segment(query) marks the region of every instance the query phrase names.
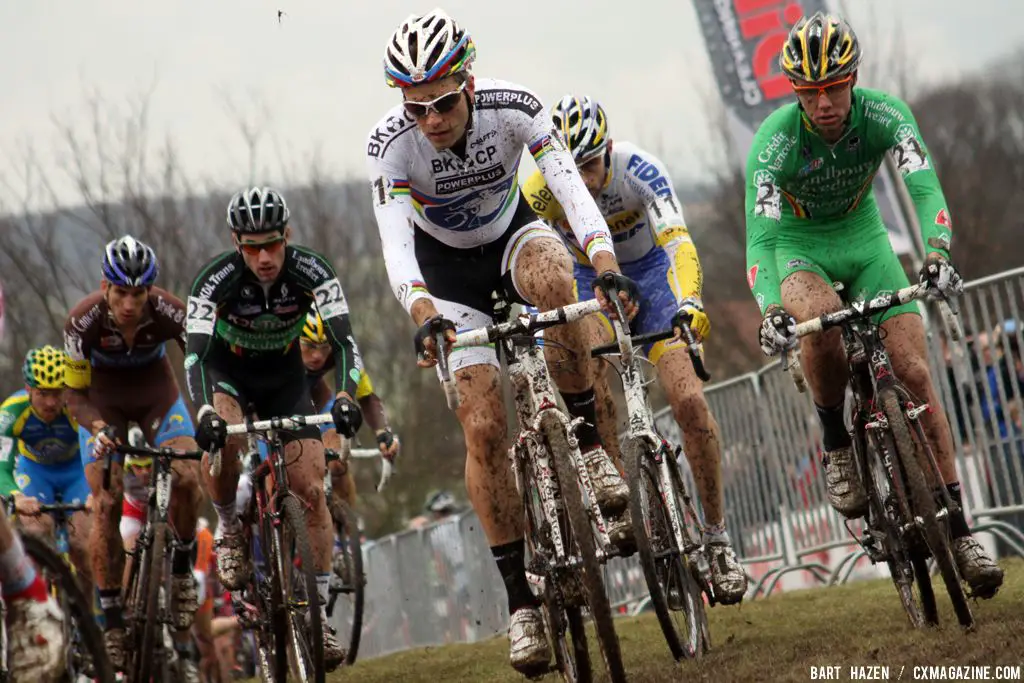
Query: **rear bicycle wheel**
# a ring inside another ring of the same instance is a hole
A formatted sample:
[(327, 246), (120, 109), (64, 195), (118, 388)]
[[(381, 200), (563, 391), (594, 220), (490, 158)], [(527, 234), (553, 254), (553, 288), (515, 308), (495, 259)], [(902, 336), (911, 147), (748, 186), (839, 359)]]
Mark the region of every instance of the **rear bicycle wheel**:
[[(288, 639), (288, 650), (292, 666), (292, 674), (299, 682), (324, 683), (325, 677), (323, 623), (313, 555), (306, 526), (306, 520), (298, 499), (287, 495), (280, 498), (281, 523), (275, 530), (274, 539), (277, 560), (274, 570), (280, 573)], [(296, 567), (294, 561), (297, 557), (300, 566)]]
[[(366, 578), (364, 574), (359, 533), (355, 514), (346, 502), (333, 497), (330, 507), (336, 535), (342, 548), (335, 557), (335, 561), (340, 560), (343, 566), (341, 584), (337, 589), (333, 588), (328, 608), (329, 616), (333, 617), (334, 610), (338, 608), (339, 616), (334, 622), (342, 625), (338, 632), (343, 642), (348, 643), (345, 660), (345, 664), (352, 665), (356, 660), (361, 637), (365, 599), (365, 588)], [(335, 605), (338, 595), (345, 597), (340, 608)]]
[(549, 413), (542, 422), (543, 433), (547, 442), (572, 536), (579, 551), (580, 561), (580, 576), (585, 596), (609, 676), (612, 683), (620, 683), (626, 681), (626, 676), (618, 638), (616, 633), (611, 609), (606, 593), (600, 564), (597, 558), (594, 532), (587, 512), (583, 505), (582, 494), (578, 482), (578, 474), (573, 466), (564, 425), (554, 414)]
[[(661, 494), (661, 484), (676, 489), (674, 481), (662, 482), (656, 461), (657, 455), (644, 440), (629, 439), (624, 446), (623, 454), (630, 491), (630, 513), (640, 561), (652, 604), (670, 652), (676, 660), (698, 657), (703, 653), (703, 632), (701, 621), (704, 606), (700, 591), (687, 565), (686, 559), (673, 534), (668, 499)], [(675, 490), (671, 500), (681, 501), (683, 492)], [(682, 509), (674, 511), (681, 524), (683, 520)]]
[(879, 397), (894, 439), (900, 462), (908, 487), (914, 515), (922, 520), (924, 539), (938, 566), (959, 623), (963, 628), (973, 628), (974, 619), (952, 551), (952, 545), (947, 518), (940, 520), (937, 516), (937, 501), (928, 483), (922, 463), (922, 446), (914, 439), (898, 396), (894, 389), (882, 390)]
[[(115, 673), (107, 655), (102, 633), (94, 617), (92, 600), (85, 596), (72, 570), (49, 544), (35, 536), (27, 534), (22, 536), (22, 543), (27, 554), (42, 571), (44, 578), (51, 588), (56, 590), (58, 603), (65, 615), (65, 634), (67, 644), (67, 671), (64, 679), (73, 683), (83, 677), (92, 678), (103, 683), (114, 683)], [(91, 675), (86, 675), (86, 665), (91, 665), (92, 671)]]

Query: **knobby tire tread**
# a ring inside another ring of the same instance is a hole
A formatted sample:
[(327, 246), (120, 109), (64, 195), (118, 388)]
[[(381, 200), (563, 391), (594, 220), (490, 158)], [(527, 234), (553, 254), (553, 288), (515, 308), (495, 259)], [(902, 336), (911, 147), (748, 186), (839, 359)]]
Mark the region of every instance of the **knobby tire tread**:
[[(310, 615), (309, 628), (302, 631), (300, 635), (308, 635), (310, 652), (312, 659), (313, 683), (324, 683), (326, 673), (324, 661), (324, 646), (323, 629), (327, 627), (322, 621), (313, 555), (306, 525), (306, 519), (298, 499), (289, 495), (281, 498), (281, 507), (283, 528), (287, 530), (287, 536), (293, 541), (295, 555), (300, 559), (301, 569), (291, 565), (291, 572), (299, 572), (303, 582)], [(290, 593), (291, 582), (282, 582), (287, 607), (287, 598)], [(294, 628), (291, 614), (289, 614), (288, 628)], [(301, 652), (294, 652), (296, 658), (301, 656)]]
[(587, 597), (587, 601), (611, 682), (623, 683), (627, 680), (618, 638), (615, 630), (613, 618), (596, 552), (595, 538), (587, 511), (584, 507), (577, 474), (570, 457), (570, 450), (564, 428), (560, 421), (547, 419), (543, 423), (544, 434), (548, 444), (562, 499), (582, 561), (582, 580)]
[(365, 599), (365, 591), (362, 554), (357, 522), (354, 512), (346, 502), (336, 498), (331, 501), (331, 513), (338, 536), (348, 548), (348, 553), (351, 558), (350, 575), (353, 593), (352, 616), (352, 630), (345, 662), (348, 666), (354, 664), (357, 658), (360, 643)]
[[(629, 506), (637, 551), (652, 605), (669, 649), (674, 659), (678, 661), (686, 655), (668, 604), (667, 587), (662, 586), (659, 580), (657, 564), (644, 520), (647, 516), (653, 519), (654, 511), (644, 512), (643, 492), (647, 484), (643, 476), (644, 464), (648, 459), (649, 449), (646, 443), (635, 439), (628, 439), (624, 445), (622, 452), (630, 494)], [(659, 504), (648, 499), (648, 504), (653, 506)]]
[(971, 627), (974, 621), (957, 567), (952, 555), (950, 538), (943, 524), (936, 518), (937, 504), (933, 493), (929, 486), (918, 455), (919, 446), (912, 435), (895, 390), (882, 391), (879, 398), (895, 441), (901, 464), (907, 482), (914, 513), (923, 519), (925, 539), (937, 563), (958, 620), (965, 627)]

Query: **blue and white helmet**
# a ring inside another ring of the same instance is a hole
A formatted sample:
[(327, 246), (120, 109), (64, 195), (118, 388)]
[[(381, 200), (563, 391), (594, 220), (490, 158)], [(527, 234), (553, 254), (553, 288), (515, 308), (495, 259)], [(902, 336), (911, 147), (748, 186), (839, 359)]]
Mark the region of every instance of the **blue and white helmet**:
[(111, 284), (126, 287), (152, 286), (159, 272), (159, 268), (156, 256), (151, 247), (129, 235), (109, 242), (104, 249), (103, 268), (103, 278)]

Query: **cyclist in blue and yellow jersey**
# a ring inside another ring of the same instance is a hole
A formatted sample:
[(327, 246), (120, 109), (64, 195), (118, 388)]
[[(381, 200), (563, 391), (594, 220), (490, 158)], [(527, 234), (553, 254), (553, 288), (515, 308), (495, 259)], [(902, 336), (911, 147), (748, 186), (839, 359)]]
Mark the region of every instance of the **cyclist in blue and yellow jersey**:
[[(65, 404), (64, 395), (65, 354), (62, 350), (48, 345), (29, 350), (24, 360), (23, 373), (26, 387), (6, 399), (0, 406), (0, 436), (13, 439), (14, 448), (0, 460), (0, 495), (14, 496), (20, 524), (26, 532), (49, 536), (53, 528), (52, 520), (48, 515), (38, 516), (40, 503), (51, 504), (59, 500), (66, 503), (84, 503), (90, 494), (79, 452), (78, 424)], [(92, 574), (88, 557), (89, 516), (84, 511), (72, 515), (70, 527), (71, 558), (78, 570), (87, 578)]]
[[(611, 232), (615, 252), (624, 274), (637, 282), (642, 293), (640, 312), (631, 326), (636, 334), (689, 326), (698, 341), (706, 338), (711, 328), (701, 300), (702, 274), (698, 256), (684, 219), (682, 207), (663, 163), (655, 156), (626, 141), (611, 141), (607, 116), (600, 104), (586, 96), (566, 95), (552, 110), (552, 121), (572, 154), (582, 177)], [(709, 409), (685, 345), (676, 338), (644, 347), (649, 359), (655, 367), (684, 438), (685, 452), (692, 470), (702, 505), (706, 524), (704, 540), (716, 599), (725, 604), (740, 602), (747, 588), (746, 576), (735, 555), (725, 524), (718, 426)], [(526, 180), (521, 190), (537, 216), (558, 229), (574, 258), (574, 272), (579, 299), (595, 297), (589, 286), (597, 272), (570, 228), (564, 210), (538, 171)], [(594, 371), (598, 426), (607, 451), (619, 461), (615, 408), (601, 360), (597, 360)], [(602, 315), (590, 326), (591, 342), (596, 345), (613, 340), (612, 324)]]

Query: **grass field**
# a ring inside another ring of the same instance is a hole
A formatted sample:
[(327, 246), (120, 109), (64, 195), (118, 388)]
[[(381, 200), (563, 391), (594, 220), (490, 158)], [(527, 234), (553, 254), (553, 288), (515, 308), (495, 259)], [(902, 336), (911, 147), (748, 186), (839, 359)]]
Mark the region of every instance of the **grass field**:
[[(969, 665), (1022, 665), (1024, 661), (1024, 561), (1007, 561), (1007, 582), (994, 600), (973, 603), (978, 628), (966, 634), (957, 625), (944, 590), (936, 586), (944, 626), (930, 631), (912, 631), (889, 580), (860, 582), (845, 586), (794, 592), (731, 607), (717, 607), (709, 612), (713, 649), (702, 660), (674, 664), (653, 615), (616, 621), (630, 681), (811, 681), (811, 666), (839, 666), (839, 680), (851, 680), (850, 666), (888, 666), (891, 680), (929, 680), (914, 676), (914, 666)], [(507, 664), (507, 640), (499, 638), (484, 643), (421, 649), (364, 661), (328, 676), (329, 683), (429, 683), (523, 681)], [(592, 657), (599, 657), (592, 632), (590, 639)], [(554, 682), (561, 679), (553, 673), (541, 680)]]

